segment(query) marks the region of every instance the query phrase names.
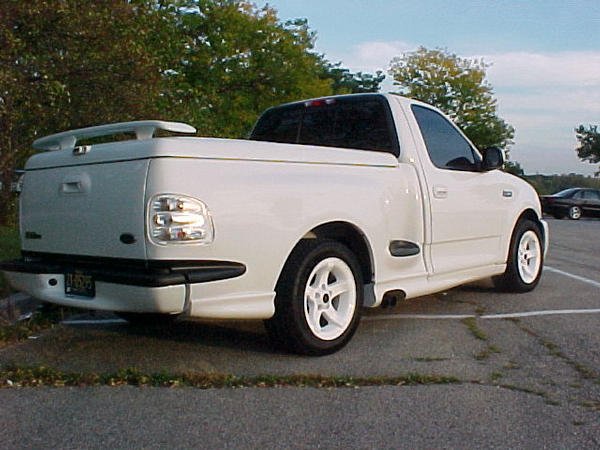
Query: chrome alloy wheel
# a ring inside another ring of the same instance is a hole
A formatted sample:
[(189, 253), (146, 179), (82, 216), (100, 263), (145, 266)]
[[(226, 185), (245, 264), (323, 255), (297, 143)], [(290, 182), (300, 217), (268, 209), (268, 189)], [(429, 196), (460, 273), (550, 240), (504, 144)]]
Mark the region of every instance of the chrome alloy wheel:
[(582, 212), (581, 208), (578, 206), (572, 206), (569, 210), (568, 215), (569, 213), (569, 218), (571, 218), (573, 220), (577, 220), (581, 218)]
[(304, 299), (304, 313), (306, 321), (311, 331), (317, 338), (328, 341), (336, 339), (347, 330), (353, 320), (357, 299), (357, 286), (351, 269), (345, 261), (335, 256), (321, 260), (311, 271), (305, 290)]
[(537, 234), (531, 230), (527, 230), (521, 237), (518, 247), (518, 261), (517, 263), (519, 274), (524, 283), (528, 284), (533, 282), (536, 279), (541, 268), (541, 245)]

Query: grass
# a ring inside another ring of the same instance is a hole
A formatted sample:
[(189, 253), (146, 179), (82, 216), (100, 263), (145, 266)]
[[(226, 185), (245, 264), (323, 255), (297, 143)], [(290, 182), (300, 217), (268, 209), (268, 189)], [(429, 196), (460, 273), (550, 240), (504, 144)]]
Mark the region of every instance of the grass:
[[(5, 260), (16, 259), (20, 254), (20, 241), (18, 229), (15, 227), (0, 226), (0, 260)], [(0, 273), (0, 299), (9, 294), (9, 288), (3, 274)]]
[(549, 354), (561, 359), (571, 366), (583, 379), (592, 379), (595, 383), (600, 384), (600, 375), (594, 370), (581, 363), (577, 362), (570, 358), (561, 351), (559, 346), (556, 344), (547, 340), (540, 336), (532, 330), (522, 325), (518, 324), (517, 325), (520, 329), (536, 339), (540, 345), (544, 346), (548, 350)]
[(448, 360), (448, 358), (434, 357), (418, 357), (414, 359), (414, 360), (418, 362), (433, 362), (444, 361)]
[(514, 362), (510, 361), (510, 362), (504, 365), (503, 368), (507, 370), (511, 370), (520, 369), (521, 367), (520, 365)]
[(543, 398), (546, 404), (555, 406), (559, 406), (560, 402), (552, 398), (551, 398), (549, 394), (543, 391), (534, 390), (529, 388), (506, 384), (496, 384), (496, 386), (506, 389), (535, 395)]
[[(475, 318), (470, 317), (460, 320), (467, 328), (473, 337), (479, 340), (487, 342), (488, 341), (488, 337), (477, 325)], [(488, 343), (485, 349), (478, 353), (474, 355), (474, 358), (479, 361), (489, 358), (492, 354), (497, 353), (501, 353), (500, 349), (493, 345)]]
[(499, 349), (495, 346), (491, 344), (488, 344), (486, 348), (480, 352), (474, 355), (474, 358), (479, 361), (484, 360), (490, 357), (492, 354), (497, 353), (501, 353), (500, 349)]
[(475, 318), (470, 317), (468, 318), (462, 319), (461, 321), (468, 329), (474, 338), (485, 341), (487, 340), (487, 335), (477, 326)]
[(134, 368), (128, 368), (112, 374), (80, 373), (68, 373), (43, 366), (33, 367), (11, 366), (0, 371), (0, 387), (75, 386), (126, 386), (175, 387), (192, 387), (204, 389), (279, 387), (345, 388), (354, 388), (370, 386), (394, 386), (444, 384), (462, 382), (457, 378), (426, 375), (415, 373), (394, 377), (347, 377), (312, 375), (295, 375), (287, 376), (265, 375), (253, 377), (242, 377), (226, 374), (172, 374), (164, 373), (146, 374)]
[(0, 348), (13, 344), (26, 339), (29, 337), (54, 326), (59, 322), (73, 313), (77, 309), (58, 306), (56, 305), (46, 304), (41, 310), (37, 311), (27, 320), (14, 323), (3, 323), (4, 321), (0, 318)]

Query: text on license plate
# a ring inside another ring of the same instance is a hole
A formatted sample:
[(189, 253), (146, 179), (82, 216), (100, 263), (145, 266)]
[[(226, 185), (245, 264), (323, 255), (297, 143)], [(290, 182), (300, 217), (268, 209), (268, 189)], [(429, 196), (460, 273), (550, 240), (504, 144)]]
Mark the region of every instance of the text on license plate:
[(65, 272), (65, 293), (68, 295), (72, 295), (88, 297), (95, 297), (95, 283), (93, 277), (90, 275), (85, 274), (79, 271)]

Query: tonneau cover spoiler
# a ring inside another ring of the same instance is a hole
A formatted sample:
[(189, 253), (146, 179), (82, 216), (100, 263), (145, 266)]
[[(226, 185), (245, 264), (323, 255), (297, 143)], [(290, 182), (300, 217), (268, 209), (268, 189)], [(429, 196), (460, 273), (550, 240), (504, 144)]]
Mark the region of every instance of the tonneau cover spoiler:
[(74, 148), (78, 140), (89, 138), (116, 134), (120, 133), (131, 132), (135, 133), (138, 140), (152, 138), (156, 130), (162, 130), (179, 133), (191, 134), (196, 133), (196, 129), (192, 126), (184, 123), (153, 120), (139, 121), (125, 122), (103, 125), (72, 130), (54, 134), (36, 140), (33, 144), (34, 148), (40, 150), (58, 150)]

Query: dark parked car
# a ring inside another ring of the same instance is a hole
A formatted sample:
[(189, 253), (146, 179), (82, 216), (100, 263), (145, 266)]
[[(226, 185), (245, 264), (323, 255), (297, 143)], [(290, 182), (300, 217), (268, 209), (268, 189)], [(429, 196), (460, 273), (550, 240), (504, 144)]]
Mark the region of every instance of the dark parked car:
[(583, 216), (593, 216), (600, 217), (600, 190), (583, 188), (570, 188), (552, 195), (540, 196), (543, 212), (554, 216), (555, 218), (560, 219), (567, 216), (571, 219), (576, 220)]

